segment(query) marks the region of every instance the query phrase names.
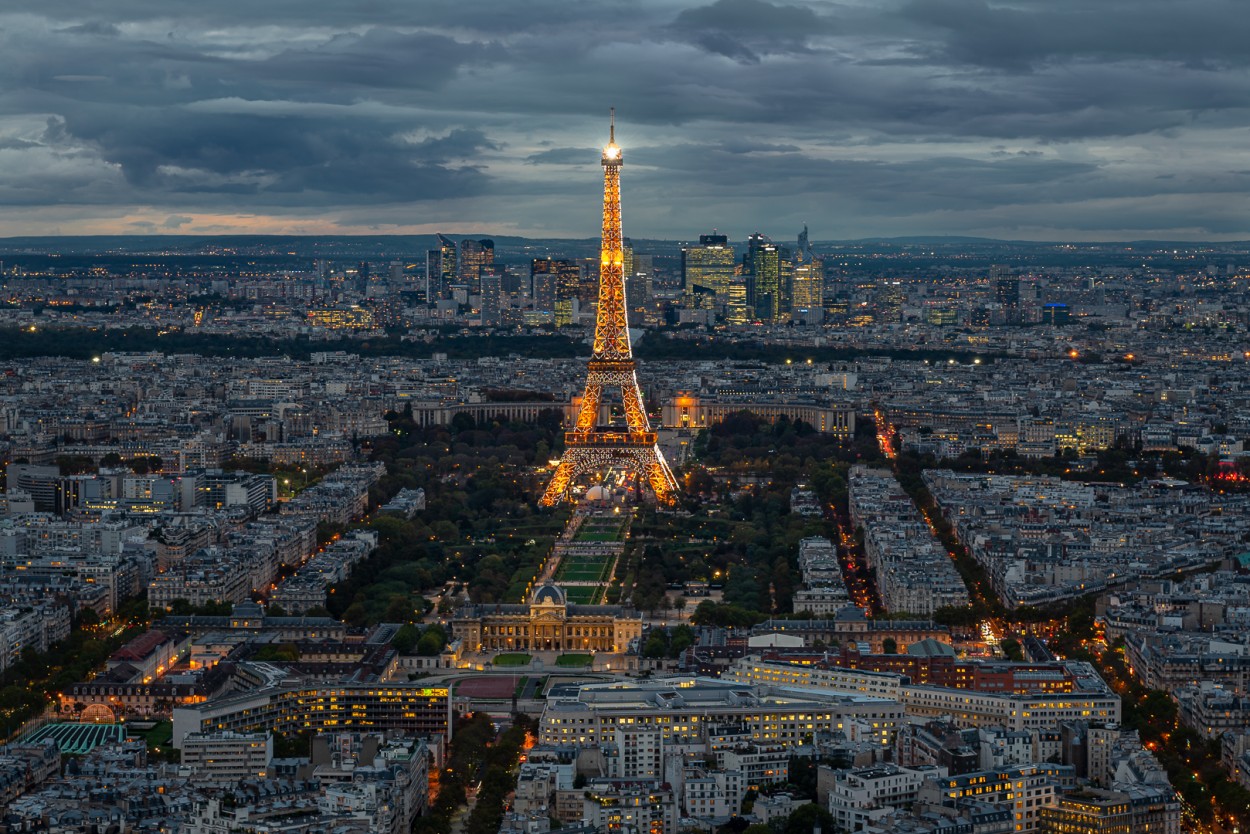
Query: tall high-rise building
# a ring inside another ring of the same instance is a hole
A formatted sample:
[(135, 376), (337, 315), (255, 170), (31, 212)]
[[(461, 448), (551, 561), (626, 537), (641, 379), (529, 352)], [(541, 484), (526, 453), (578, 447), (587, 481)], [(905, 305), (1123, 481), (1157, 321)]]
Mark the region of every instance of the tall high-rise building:
[(578, 260), (581, 268), (576, 298), (581, 310), (591, 310), (597, 301), (600, 265), (596, 260), (587, 258)]
[(797, 321), (801, 320), (808, 323), (817, 323), (823, 319), (823, 296), (824, 292), (823, 265), (820, 259), (794, 263), (792, 281), (791, 318)]
[(995, 299), (1002, 308), (1004, 322), (1011, 324), (1019, 323), (1021, 319), (1020, 311), (1020, 280), (1015, 276), (1010, 274), (1006, 266), (1000, 265), (992, 265), (990, 269), (990, 278), (992, 287), (995, 294)]
[(809, 232), (806, 223), (798, 236), (797, 243), (796, 259), (803, 262), (810, 261), (815, 258), (814, 252), (812, 251), (809, 240)]
[(634, 257), (634, 250), (632, 246), (632, 241), (627, 237), (623, 239), (622, 247), (623, 265), (623, 274), (626, 280), (630, 278), (635, 274)]
[(772, 242), (766, 235), (755, 233), (748, 238), (748, 251), (744, 256), (743, 268), (747, 278), (748, 305), (753, 308), (755, 317), (765, 324), (777, 324), (786, 320), (790, 311), (790, 282), (792, 275), (789, 250)]
[(577, 306), (585, 279), (586, 271), (582, 265), (575, 262), (559, 261), (557, 267), (557, 275), (555, 297), (555, 323), (557, 327), (574, 324)]
[(809, 243), (808, 229), (805, 224), (803, 229), (799, 234), (794, 258), (790, 292), (790, 312), (792, 320), (815, 324), (823, 321), (824, 285), (824, 264), (814, 253)]
[(740, 263), (735, 268), (734, 274), (729, 287), (726, 309), (726, 319), (729, 324), (738, 325), (747, 325), (754, 319), (754, 312), (749, 302), (749, 290), (748, 283), (749, 277)]
[(634, 327), (640, 327), (653, 320), (655, 311), (654, 294), (654, 255), (631, 253), (627, 260), (632, 272), (626, 273), (629, 304), (629, 324)]
[(484, 271), (492, 265), (494, 260), (494, 242), (490, 239), (475, 240), (471, 239), (465, 239), (460, 242), (460, 251), (459, 270), (460, 282), (466, 285), (470, 295), (478, 294), (481, 290), (481, 279)]
[(651, 297), (654, 292), (654, 256), (650, 254), (635, 254), (632, 259), (633, 271), (628, 278), (636, 283), (630, 285), (630, 294), (637, 292), (641, 296)]
[(501, 318), (501, 307), (503, 292), (503, 275), (501, 270), (491, 266), (482, 271), (480, 276), (481, 298), (481, 321), (483, 326), (496, 326), (502, 323)]
[(424, 291), (426, 304), (432, 304), (441, 294), (441, 251), (437, 249), (427, 249)]
[(531, 263), (531, 292), (536, 310), (554, 312), (557, 326), (564, 326), (573, 323), (574, 302), (578, 297), (583, 275), (583, 267), (574, 261), (549, 259), (534, 259)]
[(700, 290), (714, 292), (717, 305), (729, 304), (730, 289), (735, 273), (735, 254), (725, 235), (714, 234), (700, 235), (698, 245), (688, 244), (681, 248), (682, 287), (688, 299)]
[(439, 248), (427, 250), (426, 288), (427, 302), (431, 303), (438, 298), (450, 297), (450, 288), (456, 281), (458, 264), (457, 257), (457, 250), (455, 242), (442, 234), (437, 234)]
[(458, 264), (456, 243), (444, 235), (438, 235), (441, 258), (440, 293), (444, 297), (450, 297), (451, 288), (456, 282)]
[(530, 296), (535, 310), (550, 312), (554, 311), (557, 277), (556, 261), (549, 259), (533, 259), (531, 263), (530, 276)]

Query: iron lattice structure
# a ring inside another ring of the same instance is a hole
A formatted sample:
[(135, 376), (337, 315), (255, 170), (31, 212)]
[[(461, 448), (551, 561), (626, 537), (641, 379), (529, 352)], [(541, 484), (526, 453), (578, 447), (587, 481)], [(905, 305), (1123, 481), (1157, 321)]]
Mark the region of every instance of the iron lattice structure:
[[(565, 451), (540, 502), (549, 507), (566, 497), (574, 480), (585, 473), (600, 471), (614, 465), (626, 466), (649, 485), (659, 503), (670, 506), (676, 503), (677, 484), (649, 424), (638, 383), (628, 328), (623, 256), (620, 190), (621, 148), (614, 142), (614, 118), (610, 127), (610, 141), (603, 151), (601, 161), (605, 173), (599, 290), (595, 334), (585, 390), (572, 431), (565, 432)], [(626, 419), (625, 431), (597, 425), (605, 390), (619, 390)]]

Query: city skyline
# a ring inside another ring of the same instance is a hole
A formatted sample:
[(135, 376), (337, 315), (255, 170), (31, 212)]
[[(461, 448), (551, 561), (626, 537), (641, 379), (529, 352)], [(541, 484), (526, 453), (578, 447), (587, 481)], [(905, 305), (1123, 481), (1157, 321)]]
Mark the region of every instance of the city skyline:
[(1068, 4), (774, 4), (758, 0), (717, 0), (711, 4), (642, 2), (626, 6), (549, 4), (475, 9), (471, 19), (452, 4), (376, 4), (363, 11), (272, 3), (243, 10), (226, 3), (182, 11), (176, 21), (151, 2), (114, 3), (104, 13), (85, 14), (73, 3), (14, 3), (0, 18), (9, 63), (0, 104), (0, 236), (47, 234), (266, 233), (335, 234), (431, 233), (591, 238), (597, 137), (607, 106), (617, 105), (635, 193), (624, 215), (625, 234), (638, 238), (683, 238), (714, 228), (789, 230), (808, 224), (825, 241), (906, 235), (963, 235), (1022, 240), (1229, 240), (1250, 238), (1246, 22), (1231, 3)]

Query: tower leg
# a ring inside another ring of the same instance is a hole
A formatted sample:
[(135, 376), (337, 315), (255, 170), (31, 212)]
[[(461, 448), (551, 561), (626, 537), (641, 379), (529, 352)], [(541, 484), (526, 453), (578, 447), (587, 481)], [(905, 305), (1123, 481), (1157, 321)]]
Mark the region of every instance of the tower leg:
[(667, 506), (675, 506), (677, 502), (677, 483), (662, 454), (657, 447), (646, 452), (642, 467), (650, 487), (660, 504)]
[(598, 421), (600, 405), (602, 398), (602, 386), (591, 380), (587, 384), (575, 425), (575, 430), (581, 432), (589, 432), (594, 430)]
[(628, 427), (631, 432), (644, 432), (650, 430), (646, 416), (641, 394), (636, 379), (630, 378), (631, 384), (621, 386), (622, 401)]
[[(678, 491), (677, 484), (660, 450), (655, 446), (640, 448), (614, 455), (611, 462), (628, 466), (637, 476), (641, 484), (644, 479), (661, 505), (670, 507), (676, 505)], [(578, 447), (571, 447), (566, 449), (539, 503), (543, 506), (554, 506), (567, 496), (574, 480), (584, 472), (601, 470), (606, 463), (600, 452)]]
[(564, 498), (570, 487), (575, 473), (574, 468), (574, 462), (567, 453), (558, 465), (540, 501), (540, 505), (548, 507), (556, 505)]

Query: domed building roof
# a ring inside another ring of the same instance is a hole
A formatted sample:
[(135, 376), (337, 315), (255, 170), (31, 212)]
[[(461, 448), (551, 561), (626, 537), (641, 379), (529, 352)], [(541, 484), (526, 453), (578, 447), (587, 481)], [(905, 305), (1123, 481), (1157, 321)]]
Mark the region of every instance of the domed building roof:
[(545, 584), (538, 587), (534, 593), (532, 600), (533, 604), (553, 603), (559, 605), (566, 605), (566, 598), (564, 592), (558, 587), (552, 584)]

